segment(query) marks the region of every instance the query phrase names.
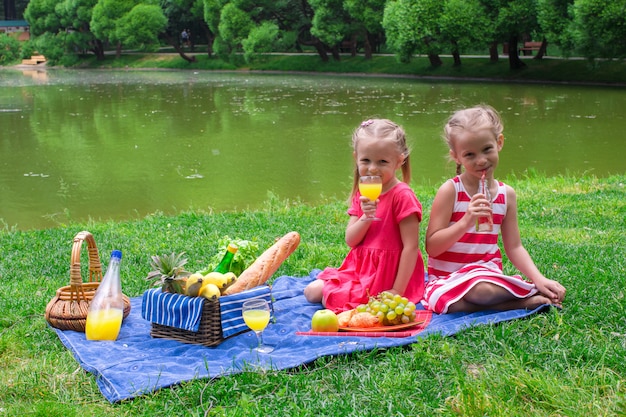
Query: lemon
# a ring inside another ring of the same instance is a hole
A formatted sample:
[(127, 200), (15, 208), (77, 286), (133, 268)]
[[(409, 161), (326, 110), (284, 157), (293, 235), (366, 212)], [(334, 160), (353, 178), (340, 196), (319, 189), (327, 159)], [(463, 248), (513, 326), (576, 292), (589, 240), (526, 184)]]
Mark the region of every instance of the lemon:
[(199, 296), (206, 297), (204, 298), (210, 299), (214, 297), (219, 298), (221, 294), (220, 290), (215, 284), (209, 283), (210, 284), (203, 285), (200, 291)]

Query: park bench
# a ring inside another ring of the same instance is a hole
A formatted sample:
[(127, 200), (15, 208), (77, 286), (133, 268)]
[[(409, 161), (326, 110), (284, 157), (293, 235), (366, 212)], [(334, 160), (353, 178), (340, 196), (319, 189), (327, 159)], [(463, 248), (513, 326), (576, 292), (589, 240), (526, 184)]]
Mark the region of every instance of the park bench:
[[(539, 51), (542, 45), (542, 42), (536, 42), (531, 41), (527, 42), (524, 42), (523, 47), (519, 48), (519, 54), (525, 53), (524, 54), (524, 55), (532, 55), (533, 50), (534, 51)], [(529, 54), (526, 54), (526, 52), (529, 52)]]
[(22, 62), (23, 65), (38, 65), (38, 64), (46, 62), (46, 60), (45, 56), (41, 55), (32, 55), (30, 59), (23, 59)]

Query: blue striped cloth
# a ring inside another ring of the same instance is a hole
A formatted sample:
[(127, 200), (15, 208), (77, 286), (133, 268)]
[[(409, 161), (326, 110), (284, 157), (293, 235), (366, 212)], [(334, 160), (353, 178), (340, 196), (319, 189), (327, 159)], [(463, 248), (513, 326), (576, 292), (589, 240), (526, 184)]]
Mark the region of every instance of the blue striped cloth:
[[(159, 289), (151, 289), (144, 292), (142, 299), (142, 317), (150, 322), (196, 332), (199, 328), (202, 312), (204, 299), (200, 297), (190, 297), (179, 294), (164, 293)], [(262, 285), (240, 293), (219, 298), (222, 323), (223, 339), (248, 329), (242, 317), (242, 305), (246, 300), (260, 298), (267, 300), (271, 306), (272, 299), (270, 286)]]

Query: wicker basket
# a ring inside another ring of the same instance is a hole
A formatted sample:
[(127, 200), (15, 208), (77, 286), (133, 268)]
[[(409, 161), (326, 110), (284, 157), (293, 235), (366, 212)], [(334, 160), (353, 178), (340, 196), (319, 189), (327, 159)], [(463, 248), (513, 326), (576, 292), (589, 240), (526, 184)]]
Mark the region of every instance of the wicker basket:
[[(85, 331), (86, 319), (90, 302), (93, 298), (102, 278), (102, 268), (95, 241), (92, 234), (87, 231), (81, 231), (74, 238), (71, 256), (70, 273), (70, 285), (59, 288), (48, 304), (45, 311), (45, 318), (51, 326), (63, 330)], [(83, 241), (87, 242), (89, 261), (89, 281), (84, 283), (81, 274), (80, 255)], [(130, 312), (130, 299), (124, 295), (124, 309), (123, 318), (127, 317)]]
[(224, 340), (221, 321), (220, 304), (218, 299), (205, 299), (203, 303), (202, 312), (199, 327), (197, 332), (187, 330), (155, 323), (151, 323), (151, 336), (157, 338), (164, 338), (179, 341), (184, 343), (199, 344), (209, 347), (218, 345)]
[(251, 299), (265, 299), (269, 304), (273, 315), (273, 307), (271, 289), (267, 284), (232, 295), (223, 296), (216, 299), (202, 299), (202, 309), (198, 319), (198, 329), (193, 331), (188, 328), (177, 328), (170, 319), (175, 319), (174, 323), (180, 323), (179, 319), (188, 313), (182, 306), (181, 300), (190, 298), (179, 294), (162, 293), (158, 290), (149, 290), (144, 293), (142, 301), (142, 317), (151, 322), (151, 337), (170, 339), (185, 343), (198, 344), (209, 347), (218, 345), (227, 339), (240, 333), (250, 330), (243, 319), (242, 314), (242, 307), (244, 302)]

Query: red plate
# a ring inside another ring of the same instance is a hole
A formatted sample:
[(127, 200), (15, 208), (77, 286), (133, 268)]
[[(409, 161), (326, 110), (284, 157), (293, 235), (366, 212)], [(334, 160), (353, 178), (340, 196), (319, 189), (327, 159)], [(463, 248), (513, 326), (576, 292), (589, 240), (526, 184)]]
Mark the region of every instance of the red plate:
[(365, 328), (339, 327), (339, 331), (354, 332), (390, 332), (410, 328), (424, 323), (424, 320), (419, 320), (404, 324), (384, 326), (373, 327)]

